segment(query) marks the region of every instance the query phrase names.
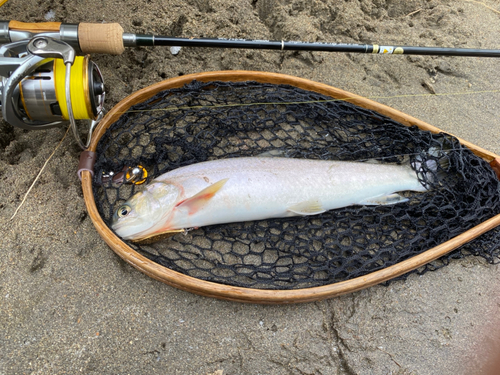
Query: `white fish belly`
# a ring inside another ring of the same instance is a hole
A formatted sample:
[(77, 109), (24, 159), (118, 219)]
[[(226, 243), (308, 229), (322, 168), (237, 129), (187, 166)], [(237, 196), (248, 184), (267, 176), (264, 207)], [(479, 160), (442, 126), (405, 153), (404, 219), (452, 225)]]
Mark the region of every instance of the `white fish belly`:
[(216, 182), (224, 179), (228, 179), (222, 188), (198, 211), (192, 214), (178, 213), (171, 222), (171, 229), (177, 229), (225, 223), (257, 220), (298, 215), (288, 209), (303, 202), (316, 202), (324, 211), (351, 205), (361, 204), (368, 199), (386, 195), (405, 190), (422, 191), (426, 190), (419, 182), (415, 171), (409, 165), (375, 164), (367, 163), (276, 158), (252, 157), (219, 160), (201, 163), (177, 169), (160, 176), (157, 180), (183, 187), (183, 199), (189, 198)]

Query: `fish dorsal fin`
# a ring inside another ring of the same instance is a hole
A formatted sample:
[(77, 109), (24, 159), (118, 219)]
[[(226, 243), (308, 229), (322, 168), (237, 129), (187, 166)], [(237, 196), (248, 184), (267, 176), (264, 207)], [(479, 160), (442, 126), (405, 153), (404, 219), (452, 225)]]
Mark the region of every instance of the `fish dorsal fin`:
[(358, 204), (363, 205), (389, 205), (406, 202), (410, 200), (396, 193), (392, 194), (384, 195), (368, 198), (360, 202), (358, 202)]
[(207, 203), (224, 185), (229, 179), (223, 179), (209, 186), (193, 196), (180, 202), (176, 206), (176, 208), (181, 209), (186, 209), (189, 214), (193, 214), (203, 207)]
[(255, 156), (260, 157), (268, 157), (272, 158), (273, 157), (277, 157), (281, 158), (286, 157), (286, 152), (283, 150), (279, 150), (275, 149), (273, 150), (269, 150), (264, 152), (257, 155)]
[(315, 199), (312, 199), (307, 201), (301, 202), (290, 207), (288, 207), (288, 211), (295, 213), (299, 215), (314, 215), (322, 213), (326, 211), (322, 206), (319, 201)]
[(373, 158), (362, 160), (361, 161), (361, 162), (369, 164), (375, 164), (394, 165), (409, 165), (410, 163), (410, 156), (408, 155), (400, 155), (400, 161), (396, 162), (391, 162), (383, 161), (379, 159)]

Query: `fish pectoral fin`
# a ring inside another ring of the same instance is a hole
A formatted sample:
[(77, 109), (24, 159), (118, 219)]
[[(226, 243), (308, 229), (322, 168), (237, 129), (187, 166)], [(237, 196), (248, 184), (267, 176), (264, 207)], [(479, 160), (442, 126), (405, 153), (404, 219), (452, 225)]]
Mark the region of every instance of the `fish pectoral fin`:
[(383, 195), (369, 198), (365, 199), (362, 201), (358, 202), (358, 204), (363, 205), (389, 205), (406, 202), (410, 200), (409, 199), (402, 196), (397, 193), (392, 193), (394, 194)]
[(180, 202), (176, 205), (176, 208), (181, 208), (187, 210), (189, 214), (193, 214), (203, 207), (207, 203), (224, 185), (229, 179), (223, 179), (209, 186), (190, 198), (184, 200)]
[(301, 202), (290, 207), (288, 207), (288, 211), (295, 213), (299, 215), (314, 215), (322, 213), (326, 211), (321, 205), (319, 201), (317, 200), (309, 200), (307, 201)]

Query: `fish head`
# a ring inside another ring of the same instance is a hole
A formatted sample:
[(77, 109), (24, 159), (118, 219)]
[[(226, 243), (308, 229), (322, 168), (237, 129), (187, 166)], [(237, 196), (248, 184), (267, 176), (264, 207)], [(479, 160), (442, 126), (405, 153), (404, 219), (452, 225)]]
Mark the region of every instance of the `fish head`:
[(162, 223), (168, 221), (168, 217), (172, 214), (174, 208), (180, 199), (182, 191), (178, 186), (162, 182), (156, 181), (147, 186), (145, 190), (137, 193), (124, 203), (118, 207), (114, 214), (112, 219), (111, 228), (122, 238), (127, 240), (134, 239), (139, 239), (150, 235), (156, 231)]

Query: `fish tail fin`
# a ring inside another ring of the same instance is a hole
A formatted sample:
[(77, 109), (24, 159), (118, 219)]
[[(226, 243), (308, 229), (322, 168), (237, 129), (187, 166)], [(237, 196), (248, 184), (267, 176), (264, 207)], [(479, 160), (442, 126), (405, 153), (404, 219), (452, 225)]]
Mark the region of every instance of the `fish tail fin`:
[(420, 183), (428, 190), (434, 186), (441, 183), (441, 182), (449, 177), (450, 162), (449, 153), (447, 150), (439, 147), (430, 147), (427, 151), (416, 156), (410, 163), (412, 167), (416, 172)]

